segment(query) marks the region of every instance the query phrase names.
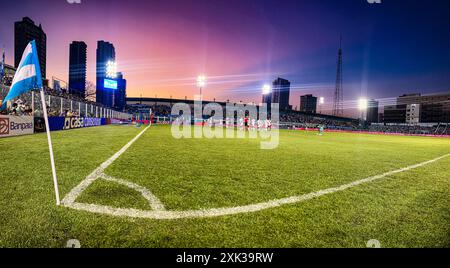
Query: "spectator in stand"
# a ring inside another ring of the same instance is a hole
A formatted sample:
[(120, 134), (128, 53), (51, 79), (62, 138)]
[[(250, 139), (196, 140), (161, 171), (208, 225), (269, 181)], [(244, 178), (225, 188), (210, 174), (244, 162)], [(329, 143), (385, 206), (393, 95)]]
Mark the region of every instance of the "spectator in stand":
[(34, 112), (34, 116), (37, 117), (43, 117), (43, 114), (41, 110), (37, 108), (36, 108)]
[(54, 117), (58, 116), (57, 111), (54, 110), (49, 107), (48, 108), (48, 115), (52, 117)]
[(32, 110), (31, 108), (28, 104), (26, 105), (25, 106), (24, 114), (28, 116), (31, 116), (32, 114)]
[(64, 117), (68, 116), (68, 110), (66, 110), (59, 115), (60, 117)]
[(17, 116), (18, 114), (18, 105), (17, 103), (13, 103), (12, 108), (9, 113), (9, 115), (12, 115)]

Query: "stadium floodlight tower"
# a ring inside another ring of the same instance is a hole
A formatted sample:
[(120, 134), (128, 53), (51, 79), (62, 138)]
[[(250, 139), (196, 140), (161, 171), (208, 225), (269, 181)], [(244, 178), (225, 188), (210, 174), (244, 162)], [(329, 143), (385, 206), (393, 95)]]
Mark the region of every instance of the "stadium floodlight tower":
[(113, 79), (117, 77), (117, 63), (114, 61), (111, 60), (106, 63), (106, 77), (110, 78), (114, 78)]
[(325, 98), (324, 97), (320, 97), (319, 100), (319, 106), (320, 110), (319, 113), (322, 114), (322, 106), (323, 106), (325, 102)]
[(202, 90), (206, 85), (206, 76), (204, 75), (199, 75), (197, 78), (197, 87), (199, 88), (199, 92), (201, 100), (203, 99), (202, 96)]
[(365, 120), (364, 116), (366, 111), (367, 111), (368, 105), (368, 100), (364, 98), (360, 98), (358, 101), (358, 107), (361, 112), (361, 120), (363, 121)]
[(272, 89), (271, 85), (267, 84), (264, 84), (262, 88), (262, 104), (266, 104), (267, 106), (267, 110), (268, 116), (271, 112), (271, 106), (272, 98), (271, 100)]
[(266, 95), (271, 93), (271, 86), (269, 84), (265, 84), (262, 89), (263, 90), (263, 94)]
[(266, 85), (263, 85), (262, 91), (263, 95), (267, 95), (271, 93), (271, 86), (268, 84), (264, 84)]
[(262, 88), (262, 93), (263, 97), (262, 102), (265, 103), (266, 103), (269, 107), (271, 103), (271, 99), (272, 87), (268, 84), (264, 84)]

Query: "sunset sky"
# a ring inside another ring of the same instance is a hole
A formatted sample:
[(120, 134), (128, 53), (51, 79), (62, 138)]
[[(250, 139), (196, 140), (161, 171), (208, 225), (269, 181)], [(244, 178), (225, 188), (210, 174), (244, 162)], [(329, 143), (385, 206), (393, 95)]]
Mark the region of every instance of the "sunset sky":
[(153, 1), (149, 0), (110, 1), (106, 0), (82, 0), (82, 4), (68, 4), (66, 0), (50, 0), (28, 1), (16, 0), (13, 5), (2, 4), (0, 11), (0, 46), (6, 48), (7, 64), (13, 64), (14, 32), (14, 22), (26, 16), (41, 24), (47, 35), (47, 78), (55, 77), (68, 81), (69, 43), (74, 40), (86, 41), (88, 48), (88, 80), (95, 82), (95, 53), (97, 39), (114, 43), (119, 71), (123, 72), (128, 82), (127, 95), (132, 96), (191, 98), (196, 92), (195, 79), (198, 74), (206, 74), (209, 83), (204, 91), (205, 99), (261, 102), (261, 86), (280, 76), (292, 82), (290, 103), (295, 107), (299, 105), (299, 96), (308, 93), (324, 97), (331, 104), (336, 74), (336, 65), (339, 36), (343, 36), (344, 62), (344, 97), (348, 105), (361, 96), (384, 99), (388, 102), (400, 94), (418, 92), (427, 93), (450, 92), (450, 20), (447, 13), (450, 9), (450, 1), (420, 1), (384, 0), (382, 4), (369, 4), (364, 0), (299, 0), (295, 1), (231, 0), (226, 1), (172, 0)]

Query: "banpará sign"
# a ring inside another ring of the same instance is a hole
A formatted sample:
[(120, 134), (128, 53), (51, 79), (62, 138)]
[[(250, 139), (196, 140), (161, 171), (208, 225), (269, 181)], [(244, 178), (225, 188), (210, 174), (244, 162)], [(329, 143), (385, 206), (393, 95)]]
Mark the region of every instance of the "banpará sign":
[(5, 116), (1, 115), (0, 118), (0, 137), (5, 137), (32, 134), (34, 133), (34, 120), (32, 116)]

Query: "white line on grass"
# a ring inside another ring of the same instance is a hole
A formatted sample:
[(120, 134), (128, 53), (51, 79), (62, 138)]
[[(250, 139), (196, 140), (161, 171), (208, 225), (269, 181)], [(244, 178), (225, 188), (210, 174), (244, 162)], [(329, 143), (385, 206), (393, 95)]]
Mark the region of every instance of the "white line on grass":
[(135, 137), (110, 158), (104, 162), (96, 169), (90, 174), (77, 186), (70, 191), (64, 198), (61, 202), (64, 205), (68, 205), (74, 202), (79, 195), (94, 181), (103, 174), (103, 171), (110, 165), (119, 157), (150, 127), (150, 125), (143, 130)]
[[(448, 154), (427, 161), (402, 168), (341, 185), (337, 187), (330, 188), (302, 195), (295, 196), (242, 206), (182, 211), (171, 211), (165, 210), (164, 205), (160, 202), (158, 198), (145, 188), (136, 184), (121, 179), (113, 178), (104, 174), (103, 171), (131, 146), (148, 128), (148, 126), (119, 151), (83, 180), (80, 184), (69, 192), (62, 201), (62, 204), (67, 207), (90, 212), (115, 216), (121, 216), (139, 218), (164, 219), (196, 218), (213, 217), (245, 213), (255, 212), (288, 204), (292, 204), (305, 201), (325, 195), (342, 191), (392, 175), (421, 167), (440, 160), (450, 155)], [(145, 210), (126, 208), (121, 208), (102, 205), (75, 202), (78, 196), (94, 181), (100, 178), (127, 186), (141, 193), (144, 198), (147, 199), (153, 210)]]
[(105, 174), (101, 174), (101, 178), (107, 181), (111, 181), (128, 187), (135, 190), (135, 191), (140, 192), (143, 197), (148, 201), (152, 209), (155, 210), (161, 211), (165, 210), (165, 208), (163, 204), (162, 204), (160, 200), (144, 187), (140, 186), (136, 184), (125, 180), (119, 179), (109, 176)]

